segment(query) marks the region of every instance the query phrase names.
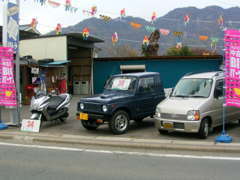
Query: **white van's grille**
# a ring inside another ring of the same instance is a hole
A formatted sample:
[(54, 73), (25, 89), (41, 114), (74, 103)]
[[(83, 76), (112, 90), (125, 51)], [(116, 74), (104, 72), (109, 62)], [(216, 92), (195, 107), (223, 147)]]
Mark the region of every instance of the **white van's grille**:
[(187, 115), (177, 114), (163, 113), (161, 113), (161, 118), (166, 119), (182, 120), (187, 120)]

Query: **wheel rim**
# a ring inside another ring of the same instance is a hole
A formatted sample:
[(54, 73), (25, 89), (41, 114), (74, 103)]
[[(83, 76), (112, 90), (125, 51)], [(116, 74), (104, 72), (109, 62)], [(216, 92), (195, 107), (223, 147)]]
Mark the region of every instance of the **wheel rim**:
[(121, 114), (117, 116), (115, 120), (115, 128), (119, 131), (124, 131), (127, 127), (128, 121), (127, 117)]
[(204, 128), (204, 133), (207, 138), (209, 130), (208, 123), (208, 122), (206, 120)]

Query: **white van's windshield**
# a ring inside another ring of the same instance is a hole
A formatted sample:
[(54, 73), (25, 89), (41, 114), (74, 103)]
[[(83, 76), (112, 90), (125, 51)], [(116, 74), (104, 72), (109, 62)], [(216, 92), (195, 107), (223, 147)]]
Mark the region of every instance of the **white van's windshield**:
[(201, 78), (184, 78), (186, 79), (181, 79), (177, 84), (171, 96), (172, 97), (194, 97), (205, 98), (209, 97), (211, 91), (212, 83), (212, 79), (208, 79), (204, 78), (200, 79)]

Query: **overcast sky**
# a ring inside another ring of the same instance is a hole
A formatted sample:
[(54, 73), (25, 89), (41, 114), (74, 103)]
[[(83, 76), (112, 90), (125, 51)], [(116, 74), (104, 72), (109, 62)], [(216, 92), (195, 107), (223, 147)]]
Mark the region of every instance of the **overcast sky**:
[[(47, 2), (46, 5), (42, 6), (38, 3), (34, 2), (38, 0), (20, 0), (20, 24), (29, 24), (33, 18), (37, 18), (39, 23), (37, 28), (43, 33), (53, 30), (56, 26), (57, 23), (61, 23), (62, 27), (66, 27), (70, 25), (73, 25), (84, 19), (89, 18), (89, 16), (83, 14), (82, 10), (88, 10), (94, 5), (96, 5), (98, 9), (98, 13), (96, 17), (100, 14), (111, 16), (113, 18), (120, 16), (120, 10), (124, 8), (126, 9), (126, 16), (134, 16), (141, 17), (147, 20), (151, 20), (151, 16), (154, 11), (156, 12), (158, 17), (160, 17), (164, 15), (168, 12), (176, 8), (187, 7), (192, 6), (196, 7), (201, 8), (212, 5), (217, 5), (226, 8), (240, 6), (240, 0), (72, 0), (72, 5), (79, 10), (75, 13), (66, 12), (63, 6), (56, 8), (49, 6)], [(2, 26), (3, 14), (3, 5), (2, 0), (0, 0), (0, 23)], [(64, 4), (66, 0), (51, 0), (59, 3)]]

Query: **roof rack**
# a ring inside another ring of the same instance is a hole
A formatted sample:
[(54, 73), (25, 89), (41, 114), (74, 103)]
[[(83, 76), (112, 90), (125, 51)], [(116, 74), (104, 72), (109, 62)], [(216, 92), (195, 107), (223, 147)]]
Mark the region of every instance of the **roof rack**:
[[(209, 73), (207, 72), (188, 72), (190, 73), (186, 73), (183, 77), (192, 75), (202, 73)], [(217, 76), (224, 75), (224, 72), (222, 71), (217, 71), (213, 76), (213, 77)], [(211, 72), (210, 70), (209, 72)], [(213, 72), (215, 72), (214, 70)]]
[(193, 74), (205, 73), (203, 72), (191, 72), (187, 73), (182, 77), (186, 76), (195, 75)]

